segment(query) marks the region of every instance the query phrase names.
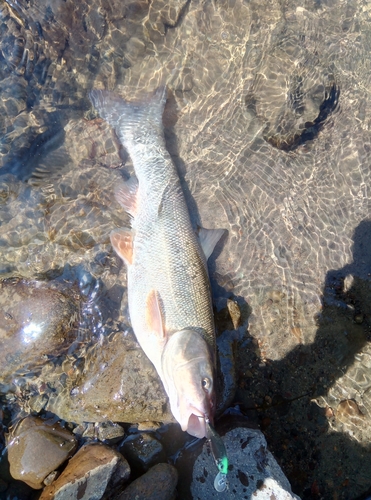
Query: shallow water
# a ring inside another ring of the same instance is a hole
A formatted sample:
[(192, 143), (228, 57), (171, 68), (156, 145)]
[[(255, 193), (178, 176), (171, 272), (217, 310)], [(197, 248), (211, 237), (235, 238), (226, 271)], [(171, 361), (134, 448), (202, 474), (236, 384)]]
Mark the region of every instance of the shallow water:
[(299, 495), (304, 497), (355, 498), (371, 487), (369, 444), (371, 430), (370, 255), (370, 92), (371, 6), (364, 1), (265, 1), (221, 1), (119, 2), (102, 0), (88, 3), (9, 0), (0, 4), (1, 39), (0, 46), (1, 137), (0, 146), (0, 235), (1, 271), (4, 277), (19, 275), (33, 279), (62, 277), (67, 263), (78, 282), (81, 269), (108, 290), (119, 287), (124, 301), (122, 315), (105, 314), (106, 301), (102, 300), (89, 326), (107, 334), (127, 327), (124, 269), (113, 254), (108, 236), (111, 229), (125, 225), (125, 216), (112, 197), (112, 188), (119, 175), (116, 166), (132, 172), (130, 161), (105, 123), (96, 118), (86, 94), (93, 87), (117, 91), (129, 99), (166, 83), (169, 95), (164, 120), (168, 148), (180, 172), (193, 220), (206, 227), (225, 227), (229, 233), (210, 266), (216, 307), (223, 308), (227, 297), (234, 297), (252, 313), (244, 320), (248, 330), (238, 352), (237, 373), (239, 387), (235, 401), (262, 424), (269, 443)]

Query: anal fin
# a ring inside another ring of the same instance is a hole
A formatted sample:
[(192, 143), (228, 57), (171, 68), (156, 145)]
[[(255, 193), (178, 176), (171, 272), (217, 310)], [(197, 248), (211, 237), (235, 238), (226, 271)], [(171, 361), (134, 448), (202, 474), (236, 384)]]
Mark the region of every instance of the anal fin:
[(111, 244), (118, 255), (124, 261), (127, 266), (131, 265), (133, 260), (133, 231), (129, 229), (124, 228), (118, 229), (112, 231), (110, 235)]

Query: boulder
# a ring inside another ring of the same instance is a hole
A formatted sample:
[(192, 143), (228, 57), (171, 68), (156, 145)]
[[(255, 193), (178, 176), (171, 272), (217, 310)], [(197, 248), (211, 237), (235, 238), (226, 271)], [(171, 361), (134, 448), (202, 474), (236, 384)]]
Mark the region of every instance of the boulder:
[(43, 481), (50, 473), (56, 469), (72, 455), (77, 446), (77, 441), (71, 432), (64, 428), (58, 423), (51, 421), (44, 420), (38, 417), (29, 416), (21, 421), (11, 433), (7, 437), (8, 458), (10, 466), (10, 472), (13, 478), (24, 482), (34, 489), (41, 489), (43, 486)]
[(130, 469), (129, 465), (123, 456), (119, 453), (105, 445), (96, 443), (98, 444), (87, 444), (79, 450), (69, 462), (67, 466), (59, 478), (53, 483), (45, 488), (41, 495), (39, 500), (63, 500), (68, 499), (91, 500), (100, 500), (108, 489), (115, 488), (128, 479), (130, 474)]

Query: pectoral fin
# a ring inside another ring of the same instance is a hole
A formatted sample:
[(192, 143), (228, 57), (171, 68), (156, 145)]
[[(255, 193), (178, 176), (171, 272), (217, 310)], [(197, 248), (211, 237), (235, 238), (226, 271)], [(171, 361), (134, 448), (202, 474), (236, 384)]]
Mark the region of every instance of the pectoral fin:
[(211, 229), (199, 228), (198, 235), (200, 244), (207, 260), (213, 252), (216, 245), (226, 230), (222, 229)]
[(137, 200), (138, 182), (136, 177), (131, 177), (127, 182), (120, 181), (115, 188), (115, 198), (124, 209), (131, 215), (135, 217), (137, 210)]
[(129, 229), (124, 228), (122, 229), (117, 229), (112, 231), (110, 235), (111, 244), (118, 255), (125, 263), (128, 266), (132, 264), (133, 256), (133, 232)]
[(165, 334), (162, 315), (160, 304), (160, 300), (159, 295), (155, 290), (151, 290), (147, 296), (145, 314), (146, 323), (151, 331), (157, 333), (155, 334), (161, 338), (159, 339), (165, 339)]

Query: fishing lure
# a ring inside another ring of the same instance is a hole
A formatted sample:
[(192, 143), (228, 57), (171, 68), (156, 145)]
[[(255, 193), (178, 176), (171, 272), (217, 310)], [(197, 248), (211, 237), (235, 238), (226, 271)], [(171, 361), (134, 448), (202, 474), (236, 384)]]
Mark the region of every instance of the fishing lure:
[(215, 478), (214, 482), (214, 486), (217, 491), (221, 492), (225, 491), (228, 485), (227, 477), (228, 467), (228, 460), (224, 443), (222, 439), (213, 428), (210, 424), (209, 419), (206, 419), (206, 437), (210, 444), (211, 450), (217, 467), (219, 471)]

